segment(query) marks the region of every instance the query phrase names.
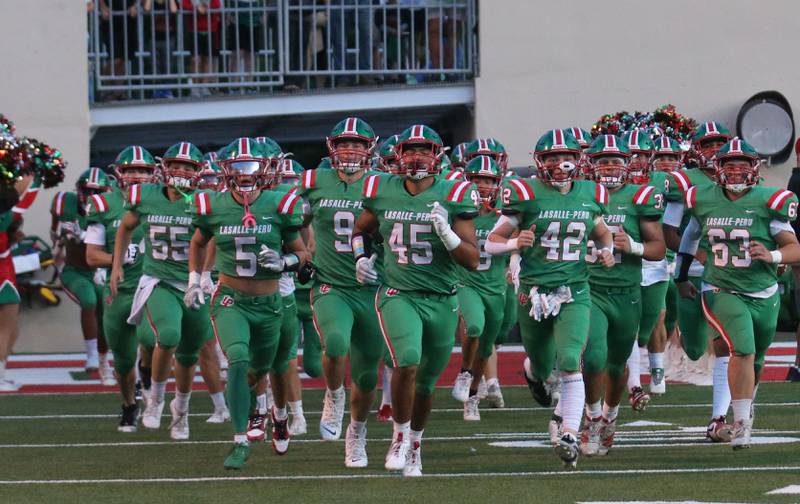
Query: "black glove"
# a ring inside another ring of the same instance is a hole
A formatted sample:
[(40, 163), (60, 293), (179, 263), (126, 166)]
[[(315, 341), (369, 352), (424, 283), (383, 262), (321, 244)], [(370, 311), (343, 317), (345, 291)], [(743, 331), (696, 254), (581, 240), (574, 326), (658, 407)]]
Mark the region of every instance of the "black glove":
[(305, 284), (309, 282), (314, 278), (317, 268), (314, 264), (309, 261), (303, 264), (298, 270), (296, 274), (298, 280), (301, 284)]

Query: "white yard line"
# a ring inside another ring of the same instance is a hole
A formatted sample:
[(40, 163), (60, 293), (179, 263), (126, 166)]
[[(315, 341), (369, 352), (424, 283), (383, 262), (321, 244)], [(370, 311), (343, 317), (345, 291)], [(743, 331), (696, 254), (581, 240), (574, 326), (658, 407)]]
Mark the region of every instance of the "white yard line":
[[(194, 483), (240, 481), (297, 481), (320, 480), (350, 480), (399, 478), (399, 473), (377, 473), (373, 474), (344, 474), (265, 476), (218, 476), (175, 478), (137, 478), (30, 480), (0, 480), (0, 485), (70, 485), (118, 483), (122, 484), (159, 483)], [(475, 473), (424, 473), (423, 478), (434, 479), (446, 479), (470, 477), (486, 478), (507, 477), (528, 477), (614, 475), (646, 475), (724, 473), (750, 472), (789, 471), (800, 471), (800, 466), (759, 466), (755, 467), (727, 467), (703, 468), (602, 470), (579, 470)]]

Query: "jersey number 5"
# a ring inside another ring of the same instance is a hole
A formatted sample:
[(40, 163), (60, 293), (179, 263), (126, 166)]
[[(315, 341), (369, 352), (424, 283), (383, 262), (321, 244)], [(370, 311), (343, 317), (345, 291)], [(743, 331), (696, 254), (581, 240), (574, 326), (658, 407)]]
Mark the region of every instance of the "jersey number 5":
[[(169, 258), (175, 261), (184, 261), (188, 260), (189, 241), (184, 239), (179, 239), (179, 235), (188, 235), (189, 231), (188, 227), (182, 226), (171, 226), (151, 225), (149, 232), (149, 239), (152, 250), (152, 258), (158, 260), (166, 260)], [(164, 240), (158, 237), (164, 235)]]
[(432, 233), (432, 224), (415, 224), (413, 223), (408, 225), (408, 242), (403, 238), (406, 236), (404, 223), (400, 222), (396, 222), (393, 226), (388, 243), (392, 252), (397, 255), (397, 264), (409, 264), (409, 251), (412, 264), (423, 265), (431, 264), (433, 260), (433, 251), (431, 242), (419, 240), (419, 234), (428, 234)]

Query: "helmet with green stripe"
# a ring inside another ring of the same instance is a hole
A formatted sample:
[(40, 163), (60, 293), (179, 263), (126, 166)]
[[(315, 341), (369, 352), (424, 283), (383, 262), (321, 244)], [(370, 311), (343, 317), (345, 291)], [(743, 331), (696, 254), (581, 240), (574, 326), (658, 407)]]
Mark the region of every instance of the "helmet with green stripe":
[(632, 183), (639, 184), (643, 184), (648, 183), (654, 146), (648, 131), (640, 128), (636, 128), (622, 135), (621, 141), (627, 147), (631, 154), (630, 160), (628, 166), (628, 178)]
[(582, 155), (581, 148), (574, 136), (569, 130), (553, 129), (541, 136), (535, 146), (533, 155), (540, 180), (554, 187), (561, 189), (568, 187), (578, 174), (577, 167)]
[(156, 182), (156, 172), (158, 163), (151, 153), (142, 147), (137, 145), (133, 145), (125, 148), (117, 155), (114, 162), (111, 166), (121, 187), (125, 187), (133, 184), (152, 183)]
[(355, 117), (348, 117), (336, 124), (326, 139), (326, 143), (333, 168), (348, 173), (352, 173), (369, 168), (370, 163), (377, 138), (371, 126), (365, 120)]
[(760, 157), (757, 151), (747, 142), (735, 137), (718, 149), (713, 161), (718, 184), (732, 192), (741, 192), (758, 184), (759, 178)]
[(197, 183), (197, 188), (203, 190), (208, 190), (217, 191), (223, 188), (222, 179), (222, 170), (218, 163), (218, 157), (217, 153), (212, 151), (203, 155), (203, 167), (199, 175), (199, 179)]
[(504, 172), (495, 158), (485, 155), (480, 155), (472, 158), (467, 164), (464, 169), (464, 176), (467, 180), (476, 184), (479, 193), (484, 203), (489, 206), (494, 206), (502, 179)]
[(297, 160), (288, 158), (283, 158), (278, 165), (278, 169), (281, 179), (281, 183), (287, 183), (296, 185), (299, 181), (302, 174), (305, 170), (304, 168)]
[(380, 146), (376, 157), (377, 161), (377, 169), (384, 172), (392, 174), (401, 174), (399, 159), (396, 152), (395, 147), (399, 139), (399, 135), (395, 134), (386, 139)]
[(399, 158), (401, 170), (404, 176), (413, 180), (419, 180), (439, 174), (441, 159), (445, 154), (441, 138), (435, 130), (425, 125), (417, 124), (408, 128), (400, 134), (395, 149)]
[(282, 158), (280, 151), (276, 152), (274, 147), (267, 142), (258, 142), (251, 138), (242, 137), (235, 140), (219, 151), (219, 163), (222, 168), (225, 184), (230, 190), (245, 193), (251, 192), (266, 188), (270, 188), (280, 183), (280, 179), (277, 169), (278, 164)]
[(626, 144), (617, 136), (609, 134), (597, 136), (586, 152), (592, 168), (593, 179), (609, 188), (615, 188), (624, 185), (628, 179), (628, 169), (631, 153)]
[(197, 176), (202, 168), (203, 160), (203, 155), (199, 148), (189, 142), (179, 142), (168, 148), (161, 159), (163, 177), (166, 185), (182, 189), (195, 187), (197, 180)]
[(506, 150), (502, 143), (495, 139), (496, 138), (482, 138), (476, 139), (469, 143), (464, 152), (463, 156), (465, 161), (468, 162), (475, 157), (482, 155), (490, 156), (497, 161), (497, 163), (504, 172), (507, 167), (507, 162), (508, 158)]
[(654, 147), (652, 164), (654, 169), (658, 171), (671, 172), (680, 169), (684, 155), (684, 152), (679, 142), (668, 136), (664, 135), (654, 139)]
[(76, 186), (79, 202), (82, 209), (91, 195), (106, 192), (113, 188), (110, 177), (100, 168), (92, 167), (83, 172), (78, 178), (76, 182)]
[(713, 169), (712, 159), (719, 148), (733, 138), (730, 132), (722, 123), (715, 121), (710, 121), (700, 124), (695, 130), (692, 137), (692, 146), (693, 156), (697, 161), (700, 167), (704, 169)]
[(470, 142), (462, 142), (457, 145), (453, 150), (450, 155), (450, 159), (453, 169), (459, 170), (463, 171), (463, 169), (466, 165), (466, 161), (464, 157), (465, 151)]

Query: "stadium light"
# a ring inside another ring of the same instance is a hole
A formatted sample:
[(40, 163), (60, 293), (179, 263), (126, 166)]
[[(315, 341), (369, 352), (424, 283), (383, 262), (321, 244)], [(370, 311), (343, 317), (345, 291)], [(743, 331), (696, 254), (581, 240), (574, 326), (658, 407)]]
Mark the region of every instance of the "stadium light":
[(761, 156), (767, 158), (770, 164), (783, 162), (788, 158), (791, 152), (795, 131), (792, 111), (789, 103), (783, 95), (777, 91), (765, 91), (756, 94), (746, 101), (739, 111), (736, 126), (738, 136), (753, 146)]

